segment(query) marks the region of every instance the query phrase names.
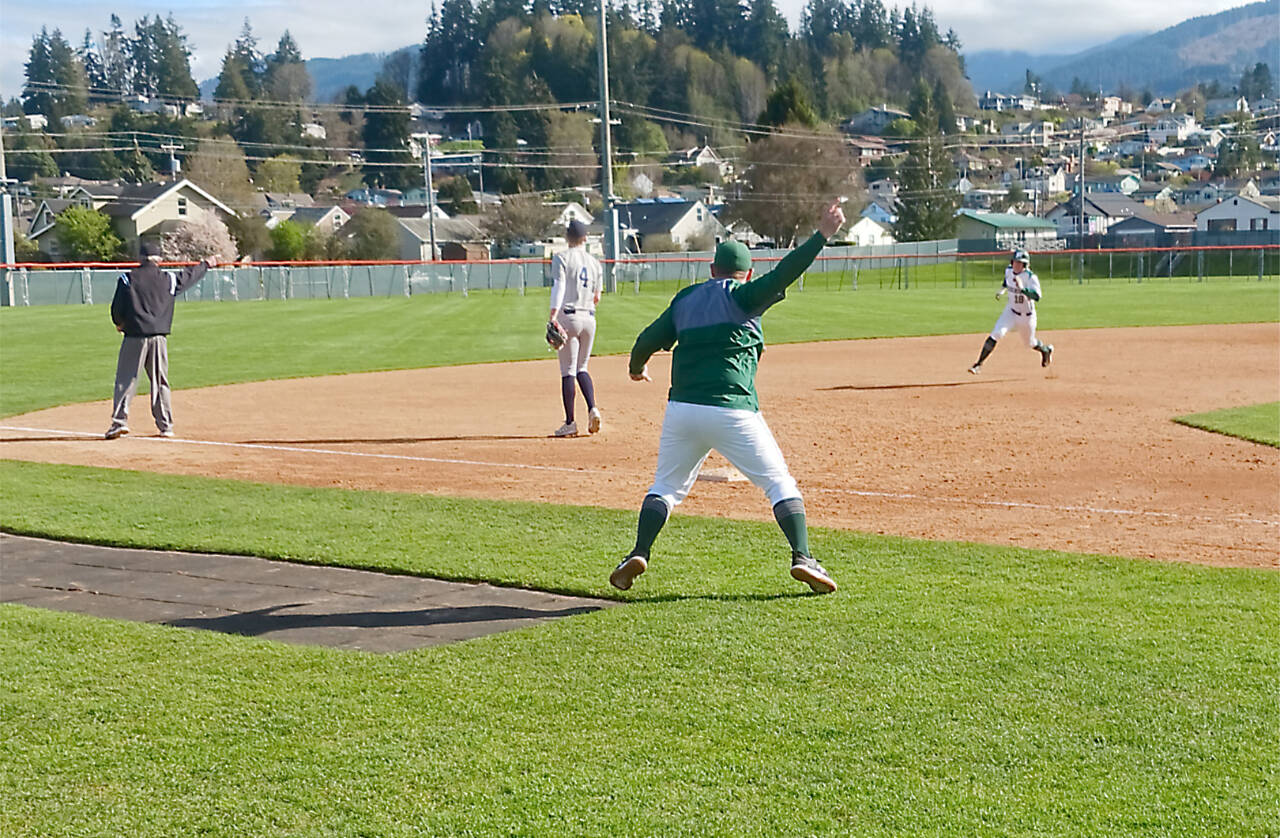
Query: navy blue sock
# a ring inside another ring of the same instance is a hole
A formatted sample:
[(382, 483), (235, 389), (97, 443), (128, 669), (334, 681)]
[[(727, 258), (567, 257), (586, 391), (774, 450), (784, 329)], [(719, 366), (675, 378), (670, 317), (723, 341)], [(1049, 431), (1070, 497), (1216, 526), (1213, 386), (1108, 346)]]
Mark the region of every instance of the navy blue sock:
[(565, 415), (565, 423), (571, 423), (574, 421), (575, 409), (575, 381), (574, 376), (562, 376), (562, 397)]
[(584, 396), (589, 411), (595, 408), (595, 398), (593, 382), (588, 372), (584, 370), (577, 373), (576, 378), (578, 384)]

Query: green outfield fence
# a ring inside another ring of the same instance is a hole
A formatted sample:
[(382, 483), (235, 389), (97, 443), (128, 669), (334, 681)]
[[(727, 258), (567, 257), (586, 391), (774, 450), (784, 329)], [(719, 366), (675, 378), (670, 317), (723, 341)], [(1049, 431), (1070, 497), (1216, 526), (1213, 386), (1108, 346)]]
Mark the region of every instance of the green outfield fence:
[[(521, 294), (550, 285), (548, 259), (511, 259), (458, 262), (370, 261), (239, 263), (216, 268), (183, 295), (183, 300), (235, 301), (410, 296), (418, 294), (492, 292)], [(1151, 247), (1031, 251), (1034, 269), (1043, 283), (1155, 282), (1160, 281), (1202, 282), (1225, 279), (1275, 280), (1280, 277), (1280, 241), (1265, 244)], [(864, 248), (836, 247), (826, 248), (798, 284), (798, 290), (856, 291), (861, 288), (894, 289), (983, 286), (999, 282), (1009, 258), (1008, 249), (967, 251), (961, 242), (950, 240)], [(119, 275), (133, 264), (103, 263), (21, 263), (3, 266), (0, 305), (13, 306), (64, 304), (100, 304), (110, 302)], [(670, 293), (707, 277), (710, 252), (628, 257), (612, 262), (614, 287), (618, 293)], [(787, 251), (755, 251), (756, 273), (770, 269)]]

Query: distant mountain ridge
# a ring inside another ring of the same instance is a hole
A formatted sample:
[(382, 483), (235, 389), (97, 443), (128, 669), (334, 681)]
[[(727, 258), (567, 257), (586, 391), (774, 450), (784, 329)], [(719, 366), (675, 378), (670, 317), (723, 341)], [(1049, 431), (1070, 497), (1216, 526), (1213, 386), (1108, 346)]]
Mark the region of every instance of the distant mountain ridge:
[(1066, 93), (1075, 77), (1080, 79), (1089, 87), (1113, 91), (1124, 85), (1135, 90), (1148, 89), (1159, 95), (1171, 95), (1198, 82), (1219, 81), (1228, 85), (1236, 83), (1243, 71), (1258, 62), (1267, 63), (1275, 74), (1280, 68), (1280, 0), (1264, 0), (1217, 13), (1191, 18), (1171, 27), (1145, 36), (1127, 35), (1103, 45), (1070, 55), (1034, 55), (1023, 52), (981, 51), (966, 56), (966, 65), (975, 90), (1021, 91), (1028, 68), (1058, 90)]

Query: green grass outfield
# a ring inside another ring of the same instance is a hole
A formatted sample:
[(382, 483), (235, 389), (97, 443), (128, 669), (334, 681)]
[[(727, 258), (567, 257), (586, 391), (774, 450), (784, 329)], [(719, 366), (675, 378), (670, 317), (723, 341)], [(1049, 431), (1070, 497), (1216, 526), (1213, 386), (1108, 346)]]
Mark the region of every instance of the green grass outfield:
[[(525, 296), (476, 291), (470, 294), (322, 301), (201, 302), (179, 304), (170, 346), (171, 380), (177, 388), (315, 375), (549, 357), (540, 328), (547, 308), (548, 291), (541, 288)], [(105, 306), (92, 306), (48, 306), (0, 310), (0, 417), (60, 404), (110, 398), (118, 340)], [(861, 286), (860, 290), (827, 290), (826, 278), (818, 275), (764, 316), (764, 326), (769, 343), (986, 332), (1000, 311), (991, 281), (959, 289), (948, 284), (900, 290)], [(1280, 321), (1280, 282), (1240, 280), (1186, 282), (1051, 283), (1039, 312), (1041, 331), (1070, 328)], [(671, 289), (606, 297), (600, 308), (597, 354), (626, 353), (639, 330), (666, 305)]]
[(1280, 402), (1267, 403), (1177, 417), (1175, 421), (1190, 426), (1280, 448)]
[[(1264, 836), (1276, 829), (1276, 661), (1280, 651), (1280, 574), (815, 531), (814, 546), (843, 584), (832, 597), (798, 595), (773, 525), (676, 516), (627, 606), (450, 646), (391, 656), (296, 648), (266, 641), (0, 606), (0, 833), (7, 835), (340, 835), (344, 836), (973, 835)], [(297, 488), (8, 462), (0, 465), (5, 527), (124, 543), (224, 550), (514, 582), (596, 595), (631, 535), (632, 515), (613, 511)]]

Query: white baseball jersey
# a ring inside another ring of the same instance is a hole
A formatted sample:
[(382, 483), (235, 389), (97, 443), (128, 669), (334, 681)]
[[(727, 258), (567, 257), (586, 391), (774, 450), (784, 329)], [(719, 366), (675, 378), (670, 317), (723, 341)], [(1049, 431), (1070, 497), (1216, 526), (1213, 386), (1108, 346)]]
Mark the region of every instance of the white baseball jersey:
[(553, 285), (549, 307), (557, 309), (572, 308), (578, 311), (594, 311), (596, 295), (602, 290), (602, 269), (600, 263), (586, 251), (585, 246), (570, 247), (556, 254), (552, 261), (552, 271)]
[[(1029, 296), (1018, 291), (1014, 283), (1015, 276), (1011, 267), (1007, 267), (1001, 294), (1007, 292), (1009, 296), (1006, 308), (1020, 315), (1035, 315), (1035, 301)], [(1041, 287), (1037, 276), (1029, 270), (1025, 270), (1017, 277), (1023, 289), (1028, 289), (1034, 292), (1037, 298), (1041, 295)]]

